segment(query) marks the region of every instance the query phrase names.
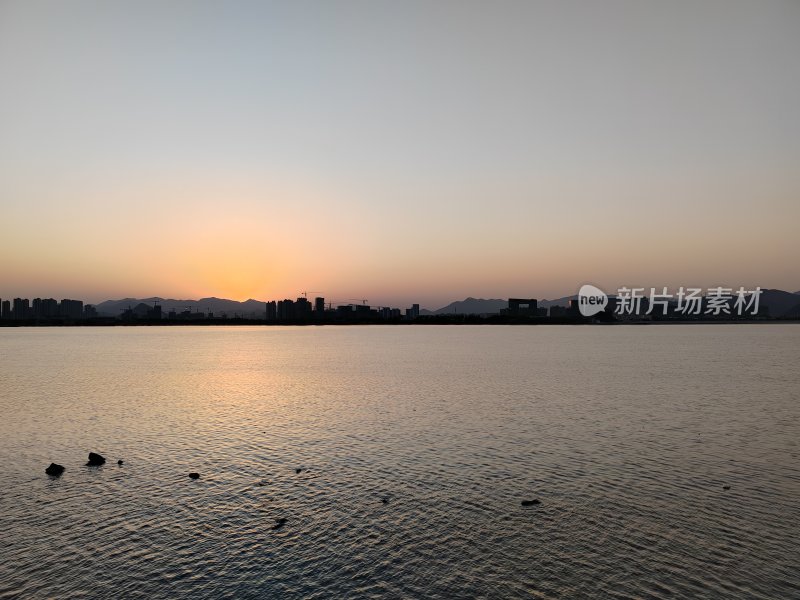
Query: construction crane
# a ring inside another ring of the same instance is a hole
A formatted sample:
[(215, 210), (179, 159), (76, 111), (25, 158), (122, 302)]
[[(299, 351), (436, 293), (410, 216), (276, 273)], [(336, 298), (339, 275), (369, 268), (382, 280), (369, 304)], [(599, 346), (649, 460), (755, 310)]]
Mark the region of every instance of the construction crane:
[(307, 294), (312, 293), (321, 293), (323, 292), (313, 291), (303, 291), (299, 293), (304, 296), (303, 297), (307, 299)]
[(347, 300), (353, 301), (357, 301), (360, 302), (364, 305), (367, 305), (368, 300), (366, 299), (355, 299), (351, 298)]

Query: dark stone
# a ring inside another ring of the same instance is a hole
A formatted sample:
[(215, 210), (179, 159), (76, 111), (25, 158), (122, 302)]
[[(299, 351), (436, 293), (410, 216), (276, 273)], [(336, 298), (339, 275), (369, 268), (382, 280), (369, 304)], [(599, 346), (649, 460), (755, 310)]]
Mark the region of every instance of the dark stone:
[(382, 499), (382, 503), (384, 504), (388, 504), (389, 500), (389, 498), (387, 497), (383, 497)]
[(87, 466), (99, 466), (104, 464), (107, 460), (101, 455), (90, 451), (88, 458)]
[(282, 526), (286, 524), (287, 520), (286, 518), (277, 518), (279, 519), (275, 519), (276, 523), (272, 528), (273, 530), (281, 528)]
[(118, 465), (122, 466), (124, 463), (125, 462), (121, 459), (120, 458), (117, 462)]
[(200, 478), (200, 474), (196, 472), (192, 472), (188, 474), (189, 478), (194, 479), (198, 479)]
[(64, 466), (55, 463), (51, 463), (45, 470), (45, 473), (50, 476), (58, 477), (64, 472), (65, 468)]
[(538, 505), (541, 503), (539, 499), (534, 499), (532, 500), (525, 500), (521, 501), (521, 505), (523, 506), (527, 506)]
[(725, 485), (724, 487), (723, 485), (723, 490), (730, 490), (731, 488), (731, 486), (729, 485)]
[(301, 473), (303, 469), (301, 468), (296, 468), (295, 471), (297, 474)]

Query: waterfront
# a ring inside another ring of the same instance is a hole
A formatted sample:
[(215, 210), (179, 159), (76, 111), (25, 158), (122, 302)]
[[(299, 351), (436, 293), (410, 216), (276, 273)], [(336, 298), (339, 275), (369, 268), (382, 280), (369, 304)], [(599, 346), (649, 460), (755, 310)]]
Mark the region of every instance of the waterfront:
[[(798, 440), (800, 436), (800, 326), (775, 324), (576, 327), (272, 327), (14, 328), (0, 331), (0, 518), (5, 557), (0, 563), (0, 597), (271, 597), (294, 598), (367, 597), (641, 597), (774, 598), (800, 595), (796, 541), (800, 535)], [(110, 461), (101, 468), (84, 467), (88, 451), (102, 452)], [(43, 470), (52, 460), (68, 468), (61, 478), (49, 479)], [(524, 499), (540, 499), (540, 506), (520, 507)]]

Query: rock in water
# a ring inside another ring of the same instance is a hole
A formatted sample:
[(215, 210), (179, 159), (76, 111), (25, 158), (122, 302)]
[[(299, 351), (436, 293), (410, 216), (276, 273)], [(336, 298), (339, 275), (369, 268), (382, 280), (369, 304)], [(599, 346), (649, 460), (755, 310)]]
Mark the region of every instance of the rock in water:
[(192, 472), (188, 474), (191, 479), (198, 479), (200, 478), (200, 474), (196, 472)]
[(730, 490), (731, 488), (731, 486), (729, 485), (724, 485), (723, 488), (723, 490)]
[(302, 468), (296, 468), (295, 470), (296, 474), (298, 474), (302, 472)]
[(521, 503), (522, 506), (527, 506), (538, 505), (541, 503), (539, 499), (535, 499), (531, 500), (523, 500)]
[(120, 458), (117, 462), (118, 465), (122, 466), (124, 463), (125, 462), (121, 459)]
[(57, 477), (61, 475), (65, 471), (65, 467), (56, 463), (52, 463), (46, 468), (45, 473), (50, 476)]
[(104, 464), (107, 460), (101, 455), (90, 451), (88, 458), (87, 466), (99, 466)]
[(276, 522), (272, 529), (274, 530), (279, 528), (286, 524), (287, 520), (286, 518), (279, 518), (275, 520)]

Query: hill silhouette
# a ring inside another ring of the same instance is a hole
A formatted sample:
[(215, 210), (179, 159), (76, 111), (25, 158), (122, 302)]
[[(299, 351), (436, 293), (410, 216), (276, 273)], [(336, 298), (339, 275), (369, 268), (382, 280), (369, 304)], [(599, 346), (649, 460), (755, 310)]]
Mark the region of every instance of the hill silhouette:
[(469, 297), (460, 301), (455, 301), (439, 309), (432, 311), (432, 314), (440, 315), (451, 314), (497, 314), (502, 309), (507, 307), (508, 303), (507, 299), (478, 299)]
[(214, 297), (202, 298), (198, 300), (180, 299), (166, 299), (158, 297), (142, 298), (127, 298), (116, 300), (108, 300), (95, 305), (99, 315), (116, 317), (129, 307), (135, 309), (140, 304), (144, 304), (151, 308), (156, 302), (161, 305), (164, 315), (172, 310), (179, 312), (187, 310), (192, 312), (213, 313), (217, 315), (226, 314), (230, 316), (237, 315), (247, 317), (263, 318), (265, 309), (265, 302), (252, 299), (242, 302)]
[[(137, 312), (146, 312), (145, 305), (149, 308), (156, 302), (161, 305), (164, 315), (172, 310), (179, 312), (188, 311), (206, 313), (211, 312), (218, 316), (239, 316), (249, 318), (263, 318), (265, 310), (265, 301), (250, 299), (243, 302), (215, 297), (202, 298), (198, 300), (186, 299), (167, 299), (159, 297), (141, 298), (126, 298), (115, 300), (107, 300), (95, 305), (100, 316), (116, 317), (129, 307)], [(455, 301), (436, 310), (420, 309), (420, 315), (442, 315), (497, 314), (508, 305), (508, 299), (488, 299), (468, 297), (463, 300)], [(764, 289), (760, 299), (760, 306), (769, 308), (769, 317), (800, 317), (800, 292), (790, 292), (774, 289)], [(538, 303), (538, 307), (547, 308), (554, 306), (567, 306), (570, 299), (577, 299), (576, 294), (551, 300), (541, 299)]]

